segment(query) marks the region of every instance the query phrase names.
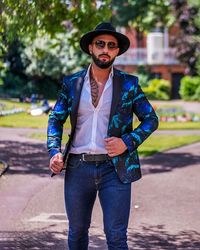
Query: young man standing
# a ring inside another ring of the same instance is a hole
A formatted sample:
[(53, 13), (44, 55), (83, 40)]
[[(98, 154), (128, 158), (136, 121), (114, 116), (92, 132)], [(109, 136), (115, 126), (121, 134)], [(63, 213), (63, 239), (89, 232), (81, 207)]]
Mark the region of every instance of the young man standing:
[[(68, 244), (70, 250), (83, 250), (88, 249), (88, 231), (90, 226), (92, 210), (97, 194), (98, 194), (103, 213), (104, 228), (108, 249), (118, 250), (128, 249), (127, 240), (127, 231), (130, 207), (131, 189), (131, 182), (141, 179), (141, 171), (137, 151), (138, 146), (158, 127), (158, 119), (153, 109), (138, 84), (138, 78), (113, 68), (114, 59), (123, 53), (129, 48), (130, 42), (126, 36), (116, 31), (110, 23), (101, 23), (92, 31), (87, 33), (81, 38), (80, 43), (82, 50), (91, 56), (92, 61), (87, 69), (64, 78), (62, 89), (56, 104), (49, 117), (48, 132), (48, 148), (50, 155), (50, 170), (57, 175), (66, 165), (65, 182), (65, 203), (69, 224)], [(70, 115), (71, 133), (65, 152), (61, 154), (61, 142), (64, 122)], [(133, 113), (137, 116), (140, 122), (139, 126), (133, 130), (132, 124), (133, 120)]]

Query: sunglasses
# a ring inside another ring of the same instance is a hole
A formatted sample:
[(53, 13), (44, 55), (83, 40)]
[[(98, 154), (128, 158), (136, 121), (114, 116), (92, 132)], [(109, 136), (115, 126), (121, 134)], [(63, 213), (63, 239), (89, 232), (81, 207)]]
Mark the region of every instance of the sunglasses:
[(99, 49), (104, 49), (107, 44), (107, 48), (110, 50), (114, 50), (118, 48), (118, 44), (114, 42), (110, 42), (112, 41), (105, 43), (107, 42), (100, 40), (98, 40), (94, 42), (96, 48)]

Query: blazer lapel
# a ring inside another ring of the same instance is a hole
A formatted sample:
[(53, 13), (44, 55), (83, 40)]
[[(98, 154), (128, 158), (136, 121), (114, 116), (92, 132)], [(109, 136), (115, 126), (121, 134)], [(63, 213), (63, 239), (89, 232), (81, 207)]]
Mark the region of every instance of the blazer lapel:
[(78, 107), (79, 105), (81, 92), (83, 85), (84, 81), (85, 71), (83, 74), (76, 79), (75, 80), (73, 85), (74, 91), (73, 89), (74, 97), (72, 102), (72, 106), (70, 118), (72, 128), (72, 132), (75, 129), (77, 120)]
[(119, 70), (114, 69), (113, 82), (113, 90), (112, 97), (111, 110), (110, 114), (109, 123), (109, 125), (111, 121), (113, 116), (115, 113), (117, 105), (120, 99), (122, 87), (123, 82), (123, 78), (120, 75), (118, 71)]

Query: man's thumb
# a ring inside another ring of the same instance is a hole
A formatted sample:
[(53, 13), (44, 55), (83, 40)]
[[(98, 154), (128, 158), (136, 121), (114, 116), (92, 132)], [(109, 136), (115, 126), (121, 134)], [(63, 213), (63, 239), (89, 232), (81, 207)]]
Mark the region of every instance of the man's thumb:
[(63, 156), (62, 153), (58, 153), (57, 158), (58, 156), (58, 159), (62, 161), (63, 160)]

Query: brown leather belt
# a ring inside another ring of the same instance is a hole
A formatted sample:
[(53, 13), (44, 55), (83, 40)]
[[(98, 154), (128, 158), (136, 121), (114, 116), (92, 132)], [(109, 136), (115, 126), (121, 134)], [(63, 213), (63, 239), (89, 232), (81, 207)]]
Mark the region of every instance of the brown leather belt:
[(77, 157), (81, 160), (85, 162), (103, 162), (111, 160), (109, 156), (106, 154), (88, 154), (82, 153), (84, 154), (70, 154), (69, 157)]

